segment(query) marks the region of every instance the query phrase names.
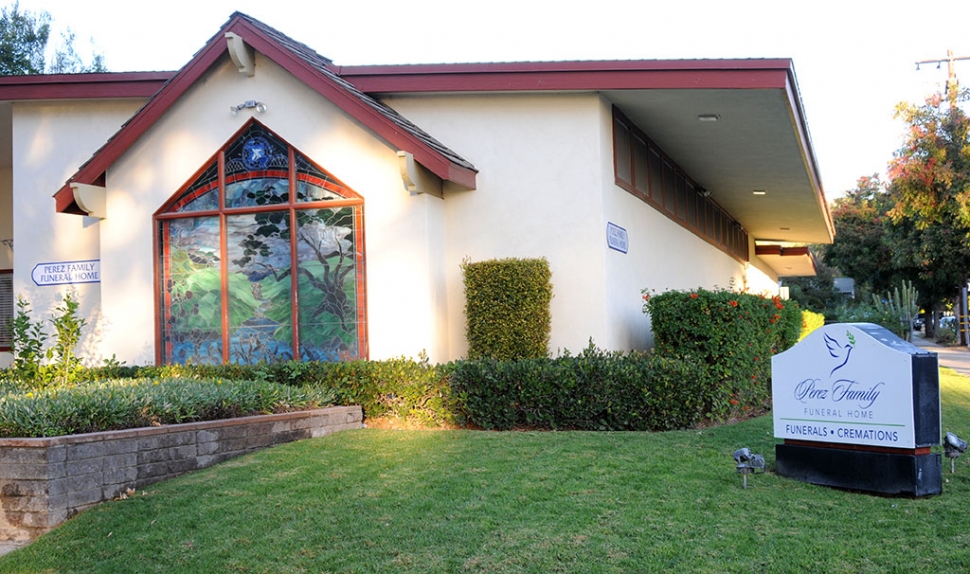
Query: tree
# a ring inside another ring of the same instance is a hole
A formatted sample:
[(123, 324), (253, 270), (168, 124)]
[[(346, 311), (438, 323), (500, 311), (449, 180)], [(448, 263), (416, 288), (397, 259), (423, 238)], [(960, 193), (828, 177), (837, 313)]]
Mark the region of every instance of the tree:
[(825, 249), (823, 260), (826, 265), (837, 268), (841, 274), (853, 278), (858, 288), (865, 292), (881, 292), (890, 289), (900, 278), (894, 263), (893, 228), (887, 214), (892, 205), (884, 185), (877, 174), (859, 178), (857, 186), (835, 201), (832, 213), (836, 231), (835, 241)]
[(931, 97), (921, 106), (904, 103), (897, 106), (896, 117), (907, 123), (908, 131), (903, 147), (899, 149), (889, 167), (891, 208), (888, 212), (894, 225), (894, 263), (896, 268), (909, 269), (921, 294), (921, 304), (935, 310), (946, 300), (954, 297), (967, 282), (970, 271), (970, 120), (959, 107), (958, 102), (967, 100), (968, 92), (958, 92), (956, 82), (951, 81), (949, 97), (945, 100), (939, 93)]
[(44, 62), (50, 35), (50, 26), (52, 19), (49, 13), (43, 11), (37, 14), (27, 11), (20, 11), (18, 1), (11, 6), (0, 8), (0, 75), (19, 75), (53, 73), (78, 73), (106, 71), (103, 54), (95, 53), (91, 65), (85, 65), (75, 48), (75, 33), (68, 28), (62, 35), (63, 46), (57, 47), (49, 64)]

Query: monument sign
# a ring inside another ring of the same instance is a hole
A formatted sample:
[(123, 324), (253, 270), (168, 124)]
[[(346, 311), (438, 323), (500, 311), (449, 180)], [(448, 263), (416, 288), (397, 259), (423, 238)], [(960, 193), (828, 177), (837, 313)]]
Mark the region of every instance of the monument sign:
[(942, 486), (941, 455), (929, 453), (931, 446), (940, 444), (941, 431), (938, 366), (936, 354), (924, 351), (876, 324), (828, 324), (813, 332), (801, 342), (772, 359), (772, 383), (774, 434), (786, 442), (776, 446), (776, 469), (779, 474), (811, 483), (891, 494), (927, 495), (940, 493)]

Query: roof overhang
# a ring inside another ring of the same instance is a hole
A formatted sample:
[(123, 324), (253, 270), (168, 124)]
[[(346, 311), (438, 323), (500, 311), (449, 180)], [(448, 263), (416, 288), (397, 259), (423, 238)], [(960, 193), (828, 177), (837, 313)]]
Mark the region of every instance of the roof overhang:
[(770, 245), (756, 245), (756, 256), (766, 264), (780, 277), (796, 277), (815, 276), (817, 272), (814, 259), (807, 246), (785, 246), (778, 244)]
[(697, 60), (540, 63), (340, 67), (338, 73), (361, 90), (374, 95), (395, 94), (552, 91), (592, 91), (602, 94), (649, 136), (757, 240), (802, 243), (832, 243), (834, 230), (790, 59), (767, 59), (763, 60)]
[(392, 111), (340, 78), (332, 68), (330, 61), (259, 22), (236, 11), (229, 20), (183, 68), (169, 78), (144, 106), (54, 194), (57, 212), (79, 214), (86, 212), (75, 202), (73, 185), (104, 185), (106, 170), (141, 137), (208, 70), (226, 58), (238, 57), (242, 51), (255, 50), (267, 57), (325, 97), (398, 150), (405, 151), (435, 176), (465, 189), (475, 189), (477, 171), (471, 164), (452, 154), (448, 150)]

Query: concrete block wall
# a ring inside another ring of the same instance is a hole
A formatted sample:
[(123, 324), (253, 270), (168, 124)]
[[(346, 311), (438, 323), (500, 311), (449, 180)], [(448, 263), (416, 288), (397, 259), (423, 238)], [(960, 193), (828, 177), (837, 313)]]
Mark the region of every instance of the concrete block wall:
[(89, 507), (117, 497), (131, 489), (135, 489), (194, 470), (204, 468), (236, 456), (274, 445), (362, 427), (362, 412), (359, 406), (330, 408), (300, 412), (48, 438), (22, 438), (0, 439), (0, 544), (25, 544)]

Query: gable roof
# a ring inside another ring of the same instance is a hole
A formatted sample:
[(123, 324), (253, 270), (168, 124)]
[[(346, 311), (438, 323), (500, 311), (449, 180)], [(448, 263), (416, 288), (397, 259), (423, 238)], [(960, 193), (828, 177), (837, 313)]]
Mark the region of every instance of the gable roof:
[[(613, 104), (695, 180), (757, 240), (799, 243), (831, 243), (835, 233), (791, 59), (775, 59), (577, 61), (500, 63), (345, 66), (338, 68), (339, 75), (367, 93), (379, 97), (386, 95), (480, 93), (595, 92)], [(754, 190), (767, 192), (754, 196)]]
[(441, 179), (454, 182), (469, 189), (475, 189), (477, 171), (475, 167), (389, 107), (362, 92), (337, 75), (330, 60), (318, 54), (307, 46), (240, 12), (235, 12), (226, 23), (187, 64), (166, 82), (144, 106), (55, 193), (57, 212), (84, 214), (75, 202), (71, 184), (94, 184), (103, 182), (105, 171), (128, 149), (204, 74), (229, 51), (225, 37), (228, 32), (236, 34), (247, 44), (305, 83), (396, 148), (411, 153), (418, 162)]

